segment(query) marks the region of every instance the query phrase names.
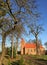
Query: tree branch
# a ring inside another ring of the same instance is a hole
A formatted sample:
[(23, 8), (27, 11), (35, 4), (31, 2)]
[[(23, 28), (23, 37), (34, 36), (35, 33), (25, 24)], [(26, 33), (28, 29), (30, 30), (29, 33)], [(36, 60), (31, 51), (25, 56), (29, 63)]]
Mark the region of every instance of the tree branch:
[(6, 0), (6, 3), (8, 7), (9, 11), (10, 14), (16, 24), (17, 24), (18, 20), (13, 14), (10, 7), (8, 0)]

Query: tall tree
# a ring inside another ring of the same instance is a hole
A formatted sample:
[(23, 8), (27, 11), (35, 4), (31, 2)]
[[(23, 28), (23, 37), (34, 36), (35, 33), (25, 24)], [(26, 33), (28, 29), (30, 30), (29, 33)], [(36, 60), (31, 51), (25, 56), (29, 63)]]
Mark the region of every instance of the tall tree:
[(11, 47), (12, 53), (12, 57), (13, 59), (13, 55), (14, 43), (14, 35), (12, 33), (11, 38)]
[(16, 52), (17, 52), (18, 40), (18, 39), (21, 35), (22, 33), (23, 35), (24, 29), (23, 27), (20, 23), (18, 26), (18, 24), (13, 28), (16, 28), (16, 30), (14, 30), (11, 36), (11, 41), (12, 41), (11, 45), (12, 49), (12, 59), (14, 55), (13, 56), (14, 44), (14, 35), (16, 35), (16, 42), (17, 40), (16, 45)]
[(0, 65), (2, 65), (2, 63), (5, 53), (4, 54), (5, 50), (5, 47), (6, 35), (4, 35), (3, 31), (2, 34), (2, 54), (0, 58)]
[(34, 22), (29, 25), (30, 30), (30, 34), (31, 32), (34, 36), (36, 41), (36, 54), (38, 55), (39, 44), (38, 43), (38, 37), (40, 33), (44, 30), (42, 25), (38, 24), (37, 22)]

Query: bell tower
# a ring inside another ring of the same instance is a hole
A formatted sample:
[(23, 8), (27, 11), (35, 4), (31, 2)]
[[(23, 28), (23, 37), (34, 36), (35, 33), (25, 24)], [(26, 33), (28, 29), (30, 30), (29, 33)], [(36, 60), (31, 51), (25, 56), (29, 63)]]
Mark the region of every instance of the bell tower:
[(21, 54), (23, 54), (23, 49), (25, 45), (25, 42), (23, 38), (21, 40)]

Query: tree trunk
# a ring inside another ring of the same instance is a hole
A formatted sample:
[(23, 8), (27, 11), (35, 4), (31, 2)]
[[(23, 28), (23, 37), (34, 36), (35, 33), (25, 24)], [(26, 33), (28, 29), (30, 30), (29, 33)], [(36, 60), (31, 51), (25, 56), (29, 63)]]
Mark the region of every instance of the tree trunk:
[(36, 40), (36, 55), (38, 55), (38, 38), (39, 37), (35, 36)]
[(2, 38), (2, 54), (0, 60), (0, 65), (2, 65), (3, 60), (5, 55), (5, 43), (6, 37), (3, 33)]
[(12, 42), (11, 43), (12, 53), (12, 57), (13, 59), (13, 55), (14, 43), (14, 38), (12, 33), (12, 37), (11, 40)]
[(16, 54), (17, 56), (17, 52), (18, 42), (18, 37), (15, 39), (17, 40), (16, 45)]

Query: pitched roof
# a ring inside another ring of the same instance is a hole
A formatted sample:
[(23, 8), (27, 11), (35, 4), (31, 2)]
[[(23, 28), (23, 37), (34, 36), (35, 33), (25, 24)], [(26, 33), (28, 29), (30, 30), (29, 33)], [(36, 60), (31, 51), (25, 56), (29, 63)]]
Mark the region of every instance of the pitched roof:
[[(24, 47), (27, 48), (36, 48), (36, 44), (32, 42), (30, 43), (25, 43), (24, 39), (22, 37), (22, 42), (24, 43)], [(40, 47), (40, 48), (44, 48), (41, 44)]]
[(36, 48), (36, 44), (32, 43), (26, 43), (25, 46), (25, 48)]
[[(26, 43), (24, 47), (27, 48), (36, 48), (36, 44), (34, 43)], [(41, 44), (40, 48), (44, 48)]]

